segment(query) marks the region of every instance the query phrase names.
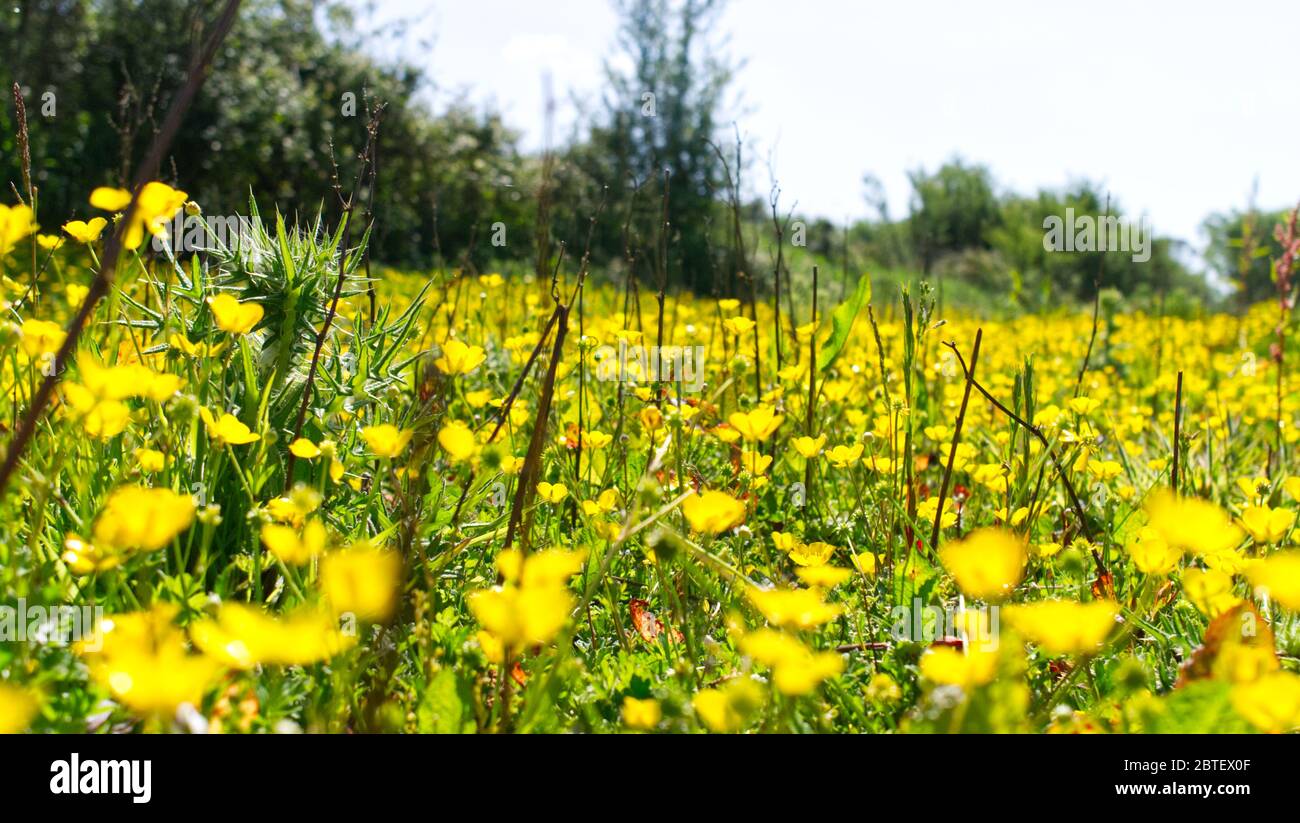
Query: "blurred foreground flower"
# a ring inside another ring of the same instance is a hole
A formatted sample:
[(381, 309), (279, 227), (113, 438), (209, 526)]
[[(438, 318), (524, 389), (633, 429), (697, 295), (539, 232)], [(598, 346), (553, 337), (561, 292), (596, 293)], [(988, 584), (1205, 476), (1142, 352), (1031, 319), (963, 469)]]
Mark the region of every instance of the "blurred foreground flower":
[(0, 682), (0, 735), (16, 734), (25, 731), (31, 721), (35, 716), (39, 707), (37, 699), (27, 690)]
[(235, 603), (224, 603), (215, 617), (198, 621), (189, 627), (190, 635), (197, 647), (210, 656), (233, 668), (246, 669), (258, 664), (279, 665), (305, 665), (325, 660), (355, 644), (356, 636), (341, 634), (333, 614), (319, 609), (305, 608), (281, 617), (273, 616), (251, 606)]
[(1115, 602), (1103, 600), (1086, 603), (1062, 600), (1046, 600), (1033, 603), (1008, 606), (1004, 609), (1004, 615), (1009, 625), (1053, 655), (1081, 654), (1095, 652), (1114, 627), (1119, 608)]
[(740, 731), (763, 706), (766, 700), (766, 695), (762, 687), (748, 677), (735, 677), (720, 688), (702, 690), (696, 693), (692, 702), (696, 715), (707, 728), (717, 733), (732, 733)]
[(181, 704), (200, 705), (204, 693), (221, 672), (221, 664), (209, 657), (191, 654), (186, 649), (184, 633), (172, 624), (179, 607), (169, 604), (155, 606), (152, 610), (112, 616), (100, 621), (93, 636), (79, 645), (93, 679), (107, 687), (114, 697), (139, 715), (170, 717)]
[(360, 435), (372, 453), (379, 457), (393, 459), (399, 457), (405, 450), (414, 434), (411, 430), (399, 429), (395, 425), (387, 424), (365, 427), (361, 430)]
[(321, 591), (336, 614), (350, 613), (362, 620), (381, 622), (388, 619), (396, 605), (401, 569), (401, 558), (394, 552), (376, 548), (362, 542), (349, 548), (328, 553), (321, 559), (319, 582)]
[(945, 544), (939, 551), (940, 559), (967, 596), (987, 601), (1004, 599), (1021, 580), (1027, 552), (1024, 541), (1015, 534), (1001, 529), (987, 528), (977, 530), (960, 541)]
[(586, 559), (586, 551), (545, 550), (524, 558), (517, 549), (506, 549), (497, 556), (497, 567), (503, 579), (502, 585), (476, 591), (469, 595), (469, 608), (490, 638), (489, 642), (482, 644), (490, 659), (496, 657), (495, 651), (513, 656), (527, 646), (546, 644), (563, 628), (574, 605), (574, 598), (568, 589), (567, 580), (581, 569)]

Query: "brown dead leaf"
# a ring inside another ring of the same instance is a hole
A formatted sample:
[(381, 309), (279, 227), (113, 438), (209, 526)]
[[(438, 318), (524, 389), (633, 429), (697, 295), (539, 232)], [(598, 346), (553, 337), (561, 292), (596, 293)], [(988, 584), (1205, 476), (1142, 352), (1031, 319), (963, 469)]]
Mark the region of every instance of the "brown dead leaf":
[(1251, 603), (1243, 601), (1212, 620), (1206, 629), (1202, 643), (1183, 664), (1176, 688), (1200, 679), (1219, 679), (1234, 682), (1252, 680), (1265, 673), (1278, 670), (1281, 666), (1275, 651), (1274, 634), (1264, 618)]

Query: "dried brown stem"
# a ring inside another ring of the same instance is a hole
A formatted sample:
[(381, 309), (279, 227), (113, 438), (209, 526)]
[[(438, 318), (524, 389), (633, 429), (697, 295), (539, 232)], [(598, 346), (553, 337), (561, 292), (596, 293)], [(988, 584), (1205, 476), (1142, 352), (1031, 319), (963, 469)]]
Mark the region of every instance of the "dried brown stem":
[(966, 373), (963, 397), (955, 424), (951, 447), (938, 495), (938, 505), (929, 543), (931, 551), (937, 551), (944, 506), (954, 467), (955, 458), (972, 389), (982, 340), (982, 327), (976, 333), (973, 347), (970, 368)]

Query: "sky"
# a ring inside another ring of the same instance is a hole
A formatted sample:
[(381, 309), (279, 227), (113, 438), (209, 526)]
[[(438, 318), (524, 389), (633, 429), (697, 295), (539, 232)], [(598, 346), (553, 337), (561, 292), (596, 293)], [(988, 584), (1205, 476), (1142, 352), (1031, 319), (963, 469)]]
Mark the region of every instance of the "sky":
[[(1300, 2), (1111, 2), (942, 2), (938, 0), (732, 0), (721, 19), (719, 51), (743, 63), (735, 78), (728, 117), (735, 120), (756, 163), (748, 171), (755, 195), (767, 196), (769, 157), (786, 207), (797, 201), (800, 213), (839, 221), (874, 216), (864, 196), (863, 175), (871, 172), (883, 183), (892, 215), (906, 214), (909, 170), (935, 168), (954, 156), (987, 165), (1000, 189), (1028, 193), (1086, 178), (1111, 191), (1127, 216), (1144, 215), (1156, 232), (1203, 246), (1200, 223), (1212, 212), (1245, 207), (1257, 179), (1259, 207), (1279, 210), (1300, 200), (1300, 87), (1293, 36), (1300, 27)], [(596, 101), (603, 84), (602, 63), (613, 51), (618, 19), (608, 0), (375, 0), (361, 22), (376, 26), (401, 20), (400, 33), (376, 46), (380, 54), (401, 55), (425, 69), (435, 84), (435, 106), (459, 97), (500, 111), (530, 149), (543, 144), (546, 77), (557, 99), (557, 134), (575, 119), (576, 101)]]

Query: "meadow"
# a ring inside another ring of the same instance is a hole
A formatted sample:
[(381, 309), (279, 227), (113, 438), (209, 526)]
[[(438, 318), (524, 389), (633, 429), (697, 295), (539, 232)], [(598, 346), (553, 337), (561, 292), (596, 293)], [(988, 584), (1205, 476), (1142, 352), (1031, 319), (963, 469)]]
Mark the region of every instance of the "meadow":
[[(1300, 496), (1296, 378), (1275, 302), (1232, 314), (1178, 316), (1069, 309), (997, 319), (941, 304), (930, 286), (820, 288), (791, 313), (777, 301), (666, 293), (563, 257), (550, 273), (370, 269), (363, 232), (256, 213), (238, 244), (215, 243), (192, 255), (150, 251), (149, 240), (181, 211), (201, 222), (204, 211), (183, 192), (154, 181), (140, 191), (86, 190), (95, 219), (39, 226), (25, 204), (0, 205), (4, 313), (0, 409), (10, 463), (0, 506), (0, 732), (50, 732), (1285, 732), (1300, 726), (1300, 555), (1290, 548)], [(124, 246), (103, 299), (87, 298), (114, 230)], [(36, 402), (35, 427), (26, 443), (15, 436)], [(79, 334), (71, 357), (58, 356), (71, 330)]]

